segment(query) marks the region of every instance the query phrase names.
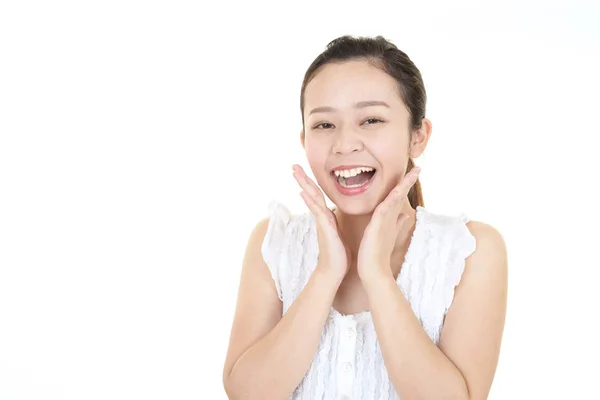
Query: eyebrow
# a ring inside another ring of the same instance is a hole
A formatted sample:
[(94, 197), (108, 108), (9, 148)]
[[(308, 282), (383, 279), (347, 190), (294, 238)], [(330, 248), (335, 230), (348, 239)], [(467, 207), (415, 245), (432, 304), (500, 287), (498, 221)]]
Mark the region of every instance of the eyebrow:
[[(373, 106), (383, 106), (389, 108), (391, 108), (386, 102), (382, 101), (376, 101), (372, 100), (374, 101), (363, 101), (355, 103), (354, 108), (361, 108)], [(338, 110), (334, 109), (336, 108), (325, 106), (321, 107), (317, 107), (310, 111), (311, 112), (307, 115), (310, 115), (314, 113), (325, 112), (333, 112)]]

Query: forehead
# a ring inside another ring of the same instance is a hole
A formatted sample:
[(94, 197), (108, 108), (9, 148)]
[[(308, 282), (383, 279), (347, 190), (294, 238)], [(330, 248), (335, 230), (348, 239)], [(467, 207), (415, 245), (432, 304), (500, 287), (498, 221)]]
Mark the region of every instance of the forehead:
[(365, 61), (348, 61), (339, 64), (333, 63), (325, 65), (309, 83), (305, 90), (305, 111), (309, 113), (312, 108), (322, 106), (329, 106), (342, 109), (351, 108), (354, 103), (361, 101), (379, 100), (388, 103), (393, 109), (405, 107), (400, 97), (396, 80), (382, 70), (371, 65)]

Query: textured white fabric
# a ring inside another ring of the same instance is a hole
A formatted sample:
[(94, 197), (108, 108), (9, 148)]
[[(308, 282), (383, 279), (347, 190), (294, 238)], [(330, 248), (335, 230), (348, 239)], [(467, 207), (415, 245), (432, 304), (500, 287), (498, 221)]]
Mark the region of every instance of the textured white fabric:
[[(416, 209), (416, 225), (397, 282), (425, 331), (437, 346), (445, 316), (453, 300), (455, 287), (460, 281), (467, 257), (474, 252), (477, 243), (465, 224), (470, 220), (463, 212), (458, 216), (447, 216), (433, 213), (418, 205)], [(320, 343), (310, 368), (290, 398), (315, 400), (328, 399), (399, 399), (385, 367), (370, 312), (344, 315), (331, 307), (329, 316), (322, 332)], [(262, 247), (262, 254), (269, 268), (285, 313), (304, 287), (316, 265), (318, 254), (318, 245), (315, 218), (309, 213), (294, 215), (281, 203), (274, 201), (269, 205), (270, 222)]]

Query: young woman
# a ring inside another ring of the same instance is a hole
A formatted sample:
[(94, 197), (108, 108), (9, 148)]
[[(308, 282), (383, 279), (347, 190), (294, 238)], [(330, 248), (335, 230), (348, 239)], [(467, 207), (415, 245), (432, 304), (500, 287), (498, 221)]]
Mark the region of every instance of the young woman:
[[(463, 212), (458, 216), (436, 214), (424, 207), (415, 159), (424, 152), (433, 126), (425, 116), (426, 93), (420, 72), (407, 55), (381, 36), (374, 38), (344, 36), (332, 41), (307, 70), (301, 91), (302, 130), (300, 140), (317, 183), (313, 182), (297, 164), (292, 169), (310, 213), (294, 216), (283, 204), (272, 202), (269, 217), (259, 222), (250, 237), (243, 263), (237, 305), (223, 375), (224, 387), (230, 399), (486, 399), (491, 386), (499, 357), (505, 318), (507, 295), (507, 255), (504, 240), (495, 228), (482, 222), (470, 220)], [(323, 191), (336, 206), (333, 210), (327, 208)]]

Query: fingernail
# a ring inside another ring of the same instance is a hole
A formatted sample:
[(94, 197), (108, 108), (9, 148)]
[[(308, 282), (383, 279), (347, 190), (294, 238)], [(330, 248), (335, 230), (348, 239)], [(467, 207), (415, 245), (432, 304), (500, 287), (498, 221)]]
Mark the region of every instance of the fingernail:
[(412, 175), (411, 173), (411, 176), (410, 180), (411, 184), (416, 183), (416, 182), (418, 179), (418, 173), (413, 173)]

